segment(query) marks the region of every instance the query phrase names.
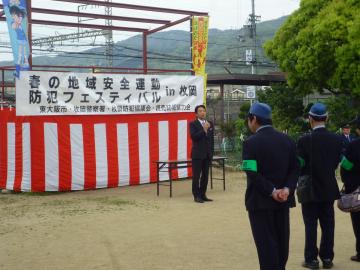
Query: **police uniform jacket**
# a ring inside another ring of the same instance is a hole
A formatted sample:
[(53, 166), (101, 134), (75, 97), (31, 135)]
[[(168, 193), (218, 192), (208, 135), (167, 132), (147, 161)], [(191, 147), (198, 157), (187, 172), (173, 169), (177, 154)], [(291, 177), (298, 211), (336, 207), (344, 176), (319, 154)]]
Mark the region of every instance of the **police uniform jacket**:
[(339, 136), (330, 132), (324, 127), (322, 128), (318, 128), (300, 138), (297, 146), (299, 158), (302, 162), (301, 175), (307, 175), (311, 174), (313, 183), (314, 193), (316, 198), (315, 202), (329, 202), (338, 199), (340, 195), (338, 186), (335, 175), (335, 171), (341, 159), (342, 149), (342, 142)]
[[(299, 171), (299, 164), (296, 155), (296, 145), (288, 136), (275, 130), (272, 126), (267, 126), (261, 128), (253, 135), (246, 140), (243, 145), (243, 170), (245, 170), (247, 175), (247, 188), (245, 196), (245, 204), (248, 211), (271, 209), (277, 209), (285, 207), (291, 207), (295, 206), (294, 191), (296, 187)], [(281, 203), (274, 200), (271, 196), (274, 189), (280, 189), (285, 187), (289, 187), (290, 195), (287, 202)], [(245, 165), (247, 163), (253, 164), (251, 166)]]
[(202, 125), (198, 119), (195, 120), (191, 122), (190, 123), (190, 134), (192, 141), (192, 148), (191, 155), (192, 159), (199, 159), (212, 158), (214, 150), (214, 127), (212, 122), (208, 121), (210, 124), (210, 126), (206, 134), (205, 132)]
[(349, 144), (344, 157), (342, 161), (341, 168), (341, 173), (342, 181), (343, 181), (345, 185), (345, 189), (346, 193), (350, 193), (357, 189), (360, 185), (360, 138), (354, 140)]
[(345, 153), (348, 146), (350, 142), (354, 140), (356, 138), (353, 135), (349, 134), (349, 139), (343, 134), (339, 135), (341, 136), (341, 138), (343, 146), (343, 153)]

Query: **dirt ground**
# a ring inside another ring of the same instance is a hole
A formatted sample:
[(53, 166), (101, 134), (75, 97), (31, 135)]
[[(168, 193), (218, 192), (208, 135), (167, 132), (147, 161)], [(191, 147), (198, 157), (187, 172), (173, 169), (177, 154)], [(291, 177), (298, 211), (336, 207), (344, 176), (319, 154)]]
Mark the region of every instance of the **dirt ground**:
[[(33, 270), (98, 269), (105, 270), (109, 269), (134, 270), (140, 269), (161, 270), (177, 269), (181, 270), (244, 269), (248, 270), (259, 269), (257, 255), (251, 233), (248, 218), (244, 206), (245, 179), (243, 174), (236, 172), (227, 172), (227, 189), (224, 193), (220, 182), (215, 182), (213, 191), (209, 187), (208, 196), (215, 201), (197, 205), (192, 201), (190, 180), (180, 181), (174, 184), (174, 198), (169, 198), (168, 187), (162, 186), (160, 196), (156, 197), (156, 184), (92, 191), (36, 195), (32, 194), (0, 194), (0, 269), (13, 270), (11, 269)], [(348, 270), (360, 269), (360, 264), (349, 261), (350, 255), (354, 255), (355, 243), (349, 215), (336, 210), (335, 269)], [(301, 269), (304, 240), (304, 229), (299, 206), (291, 211), (291, 228), (290, 255), (287, 269), (293, 270)]]

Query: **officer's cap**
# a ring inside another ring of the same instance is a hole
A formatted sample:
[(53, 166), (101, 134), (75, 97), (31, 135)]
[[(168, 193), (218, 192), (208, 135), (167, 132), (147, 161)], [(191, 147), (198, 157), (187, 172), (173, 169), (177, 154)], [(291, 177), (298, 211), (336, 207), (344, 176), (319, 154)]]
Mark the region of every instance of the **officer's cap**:
[(315, 103), (310, 109), (309, 114), (310, 116), (319, 117), (327, 117), (328, 115), (326, 105), (322, 104), (324, 103), (317, 102), (319, 103)]
[(268, 104), (262, 103), (254, 103), (250, 108), (250, 109), (249, 113), (253, 115), (257, 116), (263, 119), (271, 119), (271, 108)]

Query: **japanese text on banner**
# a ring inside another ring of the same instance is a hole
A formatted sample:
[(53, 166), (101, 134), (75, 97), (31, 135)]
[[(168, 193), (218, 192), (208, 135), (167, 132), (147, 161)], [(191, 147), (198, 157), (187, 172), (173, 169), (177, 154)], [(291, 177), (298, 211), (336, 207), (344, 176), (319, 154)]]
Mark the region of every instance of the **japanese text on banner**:
[(64, 115), (127, 114), (160, 113), (193, 112), (195, 106), (202, 103), (204, 96), (203, 77), (199, 76), (155, 75), (103, 74), (85, 73), (42, 72), (36, 71), (21, 72), (20, 80), (16, 81), (16, 99), (17, 115)]

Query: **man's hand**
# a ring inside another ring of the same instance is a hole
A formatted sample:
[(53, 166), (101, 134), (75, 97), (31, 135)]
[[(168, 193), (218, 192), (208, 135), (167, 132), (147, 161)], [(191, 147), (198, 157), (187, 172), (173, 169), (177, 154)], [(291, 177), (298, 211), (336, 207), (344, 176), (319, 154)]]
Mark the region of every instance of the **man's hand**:
[(277, 189), (273, 191), (271, 196), (272, 196), (273, 199), (278, 202), (282, 202), (280, 198), (279, 197), (280, 190), (278, 189)]
[(286, 188), (281, 189), (278, 195), (280, 199), (282, 202), (286, 202), (288, 199), (289, 193), (290, 195), (289, 188), (285, 187)]
[(278, 202), (286, 202), (288, 199), (289, 193), (289, 189), (285, 187), (285, 188), (282, 189), (278, 189), (274, 190), (274, 191), (271, 196), (272, 196), (273, 199)]
[(210, 127), (210, 123), (206, 121), (204, 125), (203, 126), (205, 132), (207, 133), (207, 132)]

